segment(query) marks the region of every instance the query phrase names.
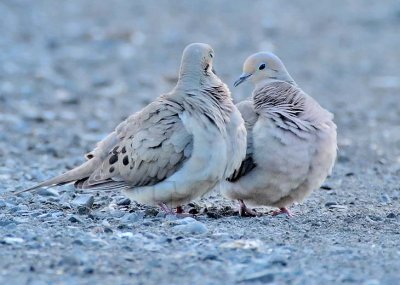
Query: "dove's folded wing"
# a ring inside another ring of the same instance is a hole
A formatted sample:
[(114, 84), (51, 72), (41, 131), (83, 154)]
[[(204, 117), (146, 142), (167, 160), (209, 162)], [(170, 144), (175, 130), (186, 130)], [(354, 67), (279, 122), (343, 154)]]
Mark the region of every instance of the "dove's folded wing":
[(253, 102), (250, 100), (246, 100), (237, 104), (237, 108), (238, 108), (244, 120), (247, 132), (247, 144), (246, 155), (239, 168), (235, 170), (233, 174), (226, 180), (233, 182), (237, 181), (241, 177), (245, 175), (253, 169), (257, 165), (254, 163), (253, 156), (254, 147), (253, 144), (253, 133), (252, 135), (253, 128), (258, 119), (258, 115), (254, 111)]
[[(154, 102), (140, 112), (133, 115), (117, 127), (115, 134), (117, 141), (115, 145), (104, 144), (107, 148), (107, 154), (102, 162), (96, 170), (86, 179), (76, 182), (77, 188), (122, 188), (153, 185), (165, 179), (170, 176), (182, 167), (183, 163), (191, 156), (193, 144), (193, 138), (186, 130), (179, 116), (181, 106), (162, 97)], [(92, 154), (103, 153), (100, 143)]]

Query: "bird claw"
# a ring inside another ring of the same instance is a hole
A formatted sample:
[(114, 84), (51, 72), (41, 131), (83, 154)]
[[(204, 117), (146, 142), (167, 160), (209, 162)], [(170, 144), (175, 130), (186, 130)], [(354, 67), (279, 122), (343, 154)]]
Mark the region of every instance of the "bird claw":
[(244, 204), (243, 200), (239, 200), (240, 206), (239, 211), (239, 215), (243, 217), (258, 217), (262, 215), (262, 214), (255, 211), (249, 208)]
[(159, 207), (164, 211), (166, 215), (171, 215), (175, 216), (179, 218), (190, 217), (194, 217), (196, 216), (188, 213), (184, 213), (182, 206), (180, 206), (176, 207), (176, 212), (175, 212), (168, 207), (165, 203), (158, 203)]
[(184, 212), (183, 207), (181, 206), (177, 206), (176, 209), (176, 214), (183, 214)]
[(280, 210), (276, 210), (272, 212), (272, 216), (276, 216), (282, 214), (286, 214), (290, 219), (290, 217), (294, 217), (295, 216), (290, 210), (285, 207), (283, 208), (278, 209)]

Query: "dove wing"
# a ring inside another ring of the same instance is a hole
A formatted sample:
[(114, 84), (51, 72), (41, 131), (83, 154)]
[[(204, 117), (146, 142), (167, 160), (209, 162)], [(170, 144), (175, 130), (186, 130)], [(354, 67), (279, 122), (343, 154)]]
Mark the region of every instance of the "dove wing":
[[(193, 145), (193, 136), (187, 132), (179, 116), (182, 109), (182, 105), (161, 96), (157, 101), (153, 102), (140, 112), (131, 116), (117, 127), (115, 133), (116, 143), (110, 147), (110, 144), (104, 144), (107, 148), (108, 153), (97, 169), (86, 179), (76, 182), (77, 188), (120, 188), (153, 185), (167, 178), (180, 169), (186, 160), (191, 156)], [(94, 151), (98, 153), (104, 153), (100, 143)]]
[(241, 102), (236, 105), (240, 112), (244, 121), (247, 132), (247, 144), (246, 155), (239, 168), (234, 171), (234, 172), (227, 180), (231, 182), (235, 182), (241, 177), (245, 175), (253, 169), (256, 165), (253, 159), (253, 136), (252, 134), (253, 128), (258, 119), (258, 115), (254, 111), (253, 102), (249, 100), (246, 100)]

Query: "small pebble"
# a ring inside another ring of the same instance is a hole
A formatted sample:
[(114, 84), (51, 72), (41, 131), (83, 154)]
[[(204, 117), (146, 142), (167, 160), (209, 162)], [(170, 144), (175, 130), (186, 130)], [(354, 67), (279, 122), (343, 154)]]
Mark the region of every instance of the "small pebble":
[(78, 210), (78, 214), (81, 215), (88, 215), (90, 212), (90, 208), (89, 208), (85, 206), (79, 206), (77, 210)]
[(145, 215), (145, 216), (152, 217), (158, 216), (156, 215), (160, 212), (157, 209), (153, 208), (148, 208), (144, 211)]
[(238, 240), (236, 240), (223, 243), (219, 246), (222, 248), (231, 249), (240, 249), (257, 250), (261, 249), (263, 247), (263, 243), (261, 240), (255, 239), (257, 240), (240, 239)]
[(82, 271), (86, 274), (93, 274), (94, 273), (94, 269), (89, 267), (87, 268), (86, 268)]
[(81, 240), (77, 239), (73, 241), (72, 244), (75, 245), (83, 245), (84, 244)]
[(131, 232), (122, 232), (124, 233), (119, 233), (118, 236), (122, 238), (132, 239), (134, 236), (135, 235)]
[(89, 194), (83, 194), (79, 195), (70, 202), (71, 205), (75, 207), (85, 207), (90, 208), (92, 207), (94, 202), (94, 198), (93, 195)]
[(328, 202), (324, 205), (327, 207), (333, 206), (334, 205), (338, 205), (337, 202), (334, 202), (330, 201), (332, 202)]
[(251, 274), (250, 274), (241, 280), (241, 281), (250, 282), (254, 282), (264, 284), (271, 283), (273, 282), (275, 278), (273, 274), (269, 269), (267, 269), (265, 270)]
[(75, 216), (71, 216), (68, 220), (73, 223), (83, 223), (82, 220)]
[(176, 221), (177, 225), (173, 227), (173, 230), (178, 233), (185, 234), (195, 234), (195, 235), (199, 234), (203, 234), (208, 232), (206, 225), (193, 219), (193, 218), (188, 217), (181, 220)]
[(324, 190), (329, 190), (341, 188), (340, 187), (342, 183), (342, 180), (340, 179), (332, 179), (332, 178), (328, 180), (324, 182), (324, 183), (320, 188)]
[(380, 200), (383, 205), (386, 205), (391, 203), (391, 199), (386, 193), (382, 193), (380, 197)]
[(128, 198), (122, 198), (118, 200), (116, 204), (119, 206), (126, 206), (131, 204), (131, 200)]
[(382, 218), (378, 216), (373, 215), (369, 215), (368, 218), (373, 221), (378, 222), (378, 221), (382, 221)]
[(332, 209), (334, 209), (339, 211), (343, 211), (347, 209), (348, 207), (345, 205), (332, 205), (327, 208)]
[(49, 197), (53, 196), (54, 197), (58, 197), (59, 195), (59, 194), (55, 189), (51, 188), (42, 188), (38, 190), (37, 193), (38, 194), (42, 196)]
[(11, 220), (0, 220), (0, 227), (4, 227), (14, 224), (14, 225), (16, 224), (15, 221), (10, 219)]
[(389, 213), (386, 217), (391, 219), (396, 218), (396, 214), (392, 213)]
[(21, 238), (15, 237), (5, 237), (3, 240), (5, 244), (7, 244), (11, 245), (23, 243), (25, 241)]
[(143, 219), (144, 215), (143, 213), (138, 213), (134, 212), (136, 213), (129, 213), (124, 215), (121, 219), (122, 222), (129, 223), (133, 223), (138, 221), (142, 219)]
[(109, 234), (113, 233), (113, 230), (112, 229), (108, 227), (104, 227), (104, 233), (108, 233)]

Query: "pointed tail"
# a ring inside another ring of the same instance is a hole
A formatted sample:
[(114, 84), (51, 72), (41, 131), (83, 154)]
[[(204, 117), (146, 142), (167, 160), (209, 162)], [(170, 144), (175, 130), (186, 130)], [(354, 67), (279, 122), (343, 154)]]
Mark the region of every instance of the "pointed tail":
[(98, 166), (101, 162), (99, 158), (93, 157), (95, 158), (90, 159), (84, 163), (79, 166), (51, 179), (44, 181), (30, 188), (19, 191), (13, 194), (16, 195), (26, 192), (32, 191), (42, 187), (48, 187), (57, 186), (70, 183), (87, 177), (91, 175), (92, 173)]

